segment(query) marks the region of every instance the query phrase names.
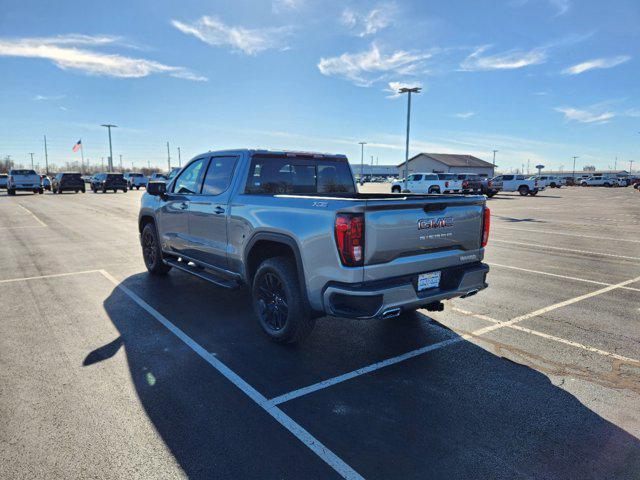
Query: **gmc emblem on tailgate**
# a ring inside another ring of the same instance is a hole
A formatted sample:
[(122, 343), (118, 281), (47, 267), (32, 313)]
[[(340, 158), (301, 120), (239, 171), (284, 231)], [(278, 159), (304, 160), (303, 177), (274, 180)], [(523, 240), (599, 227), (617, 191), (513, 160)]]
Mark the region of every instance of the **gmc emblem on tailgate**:
[(418, 230), (444, 228), (453, 227), (453, 217), (437, 217), (439, 218), (426, 219), (422, 219), (418, 220)]

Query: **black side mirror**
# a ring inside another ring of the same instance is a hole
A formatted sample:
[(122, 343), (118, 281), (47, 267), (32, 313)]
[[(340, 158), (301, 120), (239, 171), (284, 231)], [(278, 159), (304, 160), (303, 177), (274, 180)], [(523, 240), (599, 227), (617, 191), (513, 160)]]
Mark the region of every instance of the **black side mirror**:
[(146, 190), (149, 195), (160, 196), (164, 195), (166, 192), (166, 184), (163, 182), (148, 182)]

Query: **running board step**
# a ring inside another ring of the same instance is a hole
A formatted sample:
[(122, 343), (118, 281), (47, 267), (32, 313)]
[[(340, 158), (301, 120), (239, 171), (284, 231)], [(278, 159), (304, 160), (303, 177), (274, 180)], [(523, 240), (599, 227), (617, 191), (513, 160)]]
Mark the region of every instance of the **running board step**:
[(188, 273), (214, 284), (221, 287), (229, 289), (237, 288), (241, 285), (237, 281), (227, 278), (195, 265), (191, 263), (185, 263), (187, 262), (171, 258), (164, 258), (164, 263), (170, 266)]

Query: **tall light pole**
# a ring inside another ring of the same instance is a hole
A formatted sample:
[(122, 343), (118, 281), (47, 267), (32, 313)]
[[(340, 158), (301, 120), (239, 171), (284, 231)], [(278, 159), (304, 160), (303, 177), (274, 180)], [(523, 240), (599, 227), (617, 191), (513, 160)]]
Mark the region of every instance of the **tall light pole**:
[(29, 153), (29, 154), (31, 158), (31, 168), (34, 169), (34, 162), (33, 157), (34, 153), (30, 152)]
[(575, 183), (575, 171), (576, 159), (580, 157), (577, 156), (573, 156), (573, 170), (572, 177)]
[(630, 164), (629, 168), (629, 172), (631, 175), (632, 171), (632, 166), (634, 162), (633, 160), (630, 160), (629, 163)]
[(109, 145), (110, 151), (110, 155), (108, 159), (108, 169), (111, 173), (113, 170), (113, 158), (112, 145), (111, 128), (117, 128), (117, 125), (109, 124), (103, 124), (100, 126), (106, 127), (108, 130)]
[(44, 135), (44, 143), (45, 161), (45, 167), (47, 177), (49, 175), (48, 162), (48, 157), (47, 142), (46, 135)]
[(181, 166), (181, 148), (179, 147), (177, 147), (178, 154), (179, 166), (180, 168)]
[(493, 164), (494, 170), (496, 165), (495, 161), (496, 153), (499, 151), (495, 149), (493, 151), (492, 149), (493, 155)]
[(171, 164), (170, 149), (169, 142), (167, 142), (167, 146), (168, 164), (168, 173), (172, 172), (171, 171)]
[(364, 182), (364, 145), (368, 144), (366, 142), (358, 142), (361, 146), (361, 165), (360, 180), (360, 184), (361, 186)]
[(405, 156), (404, 175), (405, 191), (408, 187), (408, 183), (407, 179), (408, 175), (409, 144), (410, 130), (410, 123), (411, 101), (411, 93), (420, 93), (421, 87), (404, 87), (399, 89), (399, 94), (408, 93), (407, 112), (406, 133), (405, 152)]

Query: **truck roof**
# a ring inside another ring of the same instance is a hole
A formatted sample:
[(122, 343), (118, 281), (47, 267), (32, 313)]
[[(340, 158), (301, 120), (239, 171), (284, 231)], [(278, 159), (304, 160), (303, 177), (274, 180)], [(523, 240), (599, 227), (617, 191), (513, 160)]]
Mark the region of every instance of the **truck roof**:
[(347, 159), (346, 155), (342, 154), (335, 154), (319, 152), (290, 150), (279, 150), (257, 149), (241, 148), (243, 149), (233, 149), (214, 151), (210, 151), (202, 153), (192, 158), (196, 158), (206, 154), (239, 154), (246, 153), (249, 155), (254, 155), (258, 154), (272, 156), (294, 156), (305, 157), (324, 158)]

